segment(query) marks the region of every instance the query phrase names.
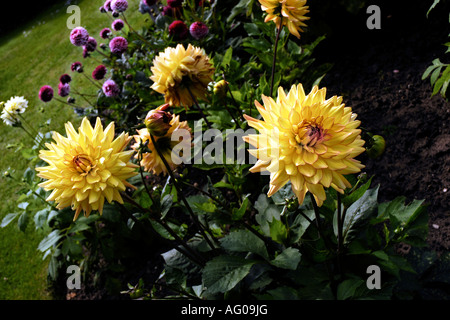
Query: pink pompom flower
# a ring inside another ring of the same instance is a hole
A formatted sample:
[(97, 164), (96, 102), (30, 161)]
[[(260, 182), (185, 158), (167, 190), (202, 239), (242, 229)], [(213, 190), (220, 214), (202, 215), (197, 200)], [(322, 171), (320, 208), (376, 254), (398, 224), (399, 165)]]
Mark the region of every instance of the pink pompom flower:
[(199, 40), (205, 37), (209, 32), (209, 28), (202, 22), (195, 22), (190, 25), (189, 31), (192, 37), (198, 40)]
[(63, 74), (62, 76), (61, 74), (60, 81), (60, 82), (64, 84), (66, 83), (70, 83), (72, 79), (70, 75), (68, 74)]
[(184, 22), (180, 20), (174, 20), (169, 26), (169, 34), (171, 37), (172, 35), (175, 40), (182, 40), (186, 39), (189, 32), (188, 28)]
[(128, 1), (126, 0), (112, 0), (111, 3), (111, 9), (116, 12), (123, 12), (127, 10), (128, 6)]
[(99, 34), (102, 39), (108, 39), (109, 37), (112, 33), (111, 29), (107, 28), (103, 28), (100, 32)]
[(83, 46), (88, 42), (89, 38), (89, 34), (85, 28), (81, 27), (77, 27), (73, 29), (70, 34), (70, 40), (73, 45), (78, 46)]
[(115, 97), (119, 95), (120, 91), (119, 87), (118, 86), (114, 80), (110, 79), (106, 81), (105, 81), (102, 87), (103, 93), (108, 97)]
[(109, 44), (110, 49), (113, 54), (116, 54), (120, 55), (126, 51), (128, 47), (128, 43), (126, 39), (122, 37), (119, 36), (112, 39)]
[(45, 85), (41, 87), (39, 93), (39, 99), (44, 102), (48, 102), (52, 100), (53, 98), (54, 92), (52, 87), (48, 85)]
[(124, 26), (124, 24), (123, 20), (119, 19), (115, 19), (117, 20), (114, 20), (111, 26), (113, 30), (118, 31), (122, 30)]
[(70, 93), (70, 84), (68, 83), (62, 83), (60, 82), (58, 86), (58, 94), (59, 96), (64, 97), (68, 96)]
[(92, 73), (92, 76), (94, 80), (102, 80), (105, 76), (107, 72), (107, 68), (103, 65), (100, 65), (96, 67)]
[(94, 52), (96, 50), (97, 46), (97, 42), (95, 38), (91, 37), (90, 36), (87, 42), (84, 47), (85, 48), (87, 52)]

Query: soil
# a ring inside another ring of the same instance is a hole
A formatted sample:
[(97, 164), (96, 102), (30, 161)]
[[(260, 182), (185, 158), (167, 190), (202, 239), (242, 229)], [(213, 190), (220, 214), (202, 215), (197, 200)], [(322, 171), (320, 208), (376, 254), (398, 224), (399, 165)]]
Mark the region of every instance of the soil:
[[(370, 15), (365, 12), (365, 7), (356, 13), (352, 13), (331, 7), (320, 15), (328, 15), (327, 37), (316, 49), (317, 63), (333, 63), (333, 67), (322, 80), (320, 86), (327, 87), (328, 96), (338, 95), (343, 96), (345, 105), (352, 107), (363, 127), (374, 134), (381, 134), (386, 140), (386, 150), (380, 158), (372, 159), (362, 156), (360, 160), (366, 165), (365, 171), (370, 175), (374, 175), (373, 184), (380, 184), (379, 201), (387, 201), (403, 195), (407, 200), (424, 199), (428, 209), (430, 219), (428, 241), (430, 249), (439, 252), (449, 251), (450, 245), (450, 209), (449, 205), (450, 185), (450, 131), (448, 127), (450, 115), (450, 103), (439, 95), (433, 96), (429, 79), (422, 80), (422, 74), (435, 58), (440, 58), (442, 62), (450, 61), (450, 54), (446, 57), (444, 43), (448, 41), (450, 4), (444, 0), (426, 17), (430, 2), (398, 0), (393, 1), (374, 1), (381, 9), (381, 30), (369, 30), (366, 26), (366, 20)], [(133, 265), (133, 275), (122, 275), (131, 283), (136, 283), (140, 277), (147, 277), (151, 280), (158, 276), (160, 271), (153, 262), (143, 261)], [(93, 287), (67, 293), (66, 299), (103, 299), (118, 298), (109, 296), (104, 290), (96, 292)], [(324, 31), (313, 23), (313, 12), (319, 12), (315, 6), (320, 6), (320, 1), (311, 4), (311, 31)]]
[[(442, 2), (426, 17), (430, 3), (421, 1), (378, 1), (381, 12), (381, 30), (371, 30), (364, 28), (366, 20), (370, 15), (363, 10), (338, 28), (320, 49), (320, 60), (334, 62), (334, 66), (323, 79), (320, 86), (327, 87), (327, 95), (343, 95), (345, 105), (352, 107), (363, 127), (374, 134), (381, 134), (386, 140), (386, 152), (379, 158), (374, 160), (365, 158), (361, 159), (366, 165), (365, 171), (370, 175), (374, 175), (374, 184), (380, 183), (379, 197), (381, 201), (391, 200), (398, 196), (406, 196), (409, 201), (413, 199), (425, 199), (430, 217), (428, 243), (431, 249), (440, 252), (447, 251), (450, 247), (450, 208), (449, 204), (450, 186), (450, 131), (448, 126), (450, 117), (450, 103), (439, 95), (432, 96), (432, 89), (429, 79), (422, 80), (422, 75), (434, 59), (438, 58), (443, 62), (448, 62), (450, 54), (445, 55), (446, 47), (442, 45), (448, 41), (450, 7), (448, 2)], [(354, 36), (351, 37), (338, 36), (348, 32)], [(336, 54), (332, 58), (330, 51)], [(355, 34), (354, 30), (362, 30)]]

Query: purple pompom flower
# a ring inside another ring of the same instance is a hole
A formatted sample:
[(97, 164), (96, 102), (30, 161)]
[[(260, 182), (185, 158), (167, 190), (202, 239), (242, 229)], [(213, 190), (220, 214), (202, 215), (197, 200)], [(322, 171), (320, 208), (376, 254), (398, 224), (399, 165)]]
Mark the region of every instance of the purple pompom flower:
[(61, 74), (60, 81), (61, 83), (65, 84), (71, 82), (72, 79), (70, 75), (68, 74), (63, 74), (62, 76)]
[(123, 20), (119, 19), (115, 19), (117, 20), (113, 21), (112, 25), (111, 25), (113, 30), (118, 31), (122, 30), (124, 26), (124, 24)]
[(180, 8), (182, 6), (183, 0), (167, 0), (167, 5), (172, 8)]
[(58, 94), (59, 96), (64, 97), (68, 96), (70, 93), (70, 84), (68, 83), (59, 83), (58, 88)]
[(173, 38), (176, 40), (182, 40), (186, 39), (189, 32), (188, 28), (184, 22), (180, 20), (177, 20), (172, 22), (169, 26), (168, 31), (169, 29), (169, 35), (174, 37)]
[(115, 81), (114, 81), (110, 79), (106, 81), (105, 81), (102, 87), (102, 89), (104, 93), (107, 97), (114, 97), (119, 95), (120, 91), (119, 87), (118, 86)]
[(70, 40), (73, 45), (78, 46), (83, 46), (88, 42), (89, 38), (89, 34), (85, 28), (81, 27), (77, 27), (73, 29), (70, 34)]
[(102, 80), (105, 76), (107, 72), (107, 68), (103, 65), (100, 65), (96, 67), (92, 73), (92, 76), (94, 80)]
[(83, 68), (82, 63), (77, 61), (77, 62), (72, 63), (71, 67), (71, 71), (74, 72), (79, 72), (79, 73), (83, 72)]
[(109, 46), (112, 53), (120, 55), (126, 51), (128, 47), (128, 43), (126, 39), (122, 37), (115, 37), (110, 41)]
[(84, 47), (87, 51), (88, 52), (94, 52), (96, 50), (97, 46), (97, 42), (95, 38), (91, 37), (90, 36), (87, 42)]
[(116, 12), (123, 12), (127, 10), (128, 6), (128, 1), (126, 0), (112, 0), (111, 3), (111, 9)]
[(104, 7), (105, 11), (110, 12), (112, 11), (111, 4), (111, 0), (106, 0), (103, 7)]
[(39, 94), (39, 99), (43, 101), (44, 102), (48, 102), (52, 100), (54, 93), (53, 89), (52, 87), (48, 85), (45, 85), (40, 89)]
[(112, 33), (111, 29), (107, 28), (105, 28), (101, 30), (99, 34), (102, 39), (108, 39), (109, 37)]
[(202, 39), (203, 38), (208, 34), (209, 30), (209, 28), (202, 22), (195, 22), (191, 24), (189, 30), (192, 37), (198, 40)]

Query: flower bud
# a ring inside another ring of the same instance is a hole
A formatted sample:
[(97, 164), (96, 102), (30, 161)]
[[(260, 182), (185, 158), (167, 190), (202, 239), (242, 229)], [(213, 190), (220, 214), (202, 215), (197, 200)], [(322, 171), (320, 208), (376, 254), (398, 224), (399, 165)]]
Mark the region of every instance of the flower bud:
[(213, 91), (215, 95), (217, 95), (221, 97), (223, 97), (226, 95), (228, 84), (229, 83), (224, 80), (221, 80), (215, 84), (214, 87)]
[(384, 153), (385, 149), (385, 140), (382, 136), (378, 135), (374, 135), (371, 137), (371, 141), (368, 148), (367, 149), (367, 153), (370, 158), (375, 159), (379, 157)]
[(160, 137), (165, 135), (171, 127), (170, 121), (172, 120), (172, 116), (169, 112), (163, 111), (170, 105), (166, 104), (154, 110), (149, 111), (146, 117), (144, 122), (150, 134), (154, 136)]

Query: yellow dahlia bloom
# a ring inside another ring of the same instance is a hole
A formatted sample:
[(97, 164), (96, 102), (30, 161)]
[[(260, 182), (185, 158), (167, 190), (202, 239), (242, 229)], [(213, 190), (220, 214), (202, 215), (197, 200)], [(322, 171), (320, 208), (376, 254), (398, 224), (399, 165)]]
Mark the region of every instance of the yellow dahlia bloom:
[(124, 151), (131, 139), (127, 133), (122, 133), (114, 139), (114, 125), (112, 121), (104, 130), (99, 117), (97, 119), (94, 129), (86, 117), (77, 132), (69, 121), (65, 126), (67, 137), (55, 132), (52, 139), (57, 143), (46, 143), (47, 150), (41, 150), (39, 155), (41, 159), (48, 163), (48, 166), (36, 168), (39, 177), (48, 180), (38, 185), (46, 190), (52, 192), (46, 201), (56, 201), (58, 210), (70, 206), (75, 212), (74, 221), (78, 218), (80, 212), (84, 211), (85, 216), (89, 216), (92, 210), (98, 210), (102, 214), (105, 198), (110, 204), (113, 200), (123, 204), (122, 198), (119, 191), (124, 191), (126, 187), (134, 187), (125, 180), (137, 175), (136, 166), (129, 161), (133, 154), (133, 150)]
[(274, 21), (277, 28), (280, 26), (281, 17), (283, 17), (282, 24), (288, 26), (289, 32), (298, 38), (300, 38), (299, 30), (301, 32), (304, 31), (300, 28), (307, 26), (303, 21), (307, 20), (310, 18), (305, 16), (309, 11), (306, 5), (307, 0), (259, 0), (262, 10), (267, 13), (265, 20), (265, 22)]
[(259, 159), (249, 171), (254, 172), (265, 170), (270, 171), (270, 188), (267, 196), (271, 196), (289, 181), (291, 181), (292, 189), (301, 204), (303, 202), (306, 192), (310, 191), (314, 196), (318, 205), (321, 206), (326, 198), (324, 187), (331, 187), (343, 194), (344, 189), (351, 186), (343, 175), (357, 173), (364, 167), (355, 157), (364, 151), (364, 142), (361, 138), (359, 129), (360, 121), (355, 120), (357, 116), (350, 107), (346, 107), (342, 102), (342, 97), (335, 96), (326, 100), (326, 87), (319, 90), (316, 85), (309, 94), (305, 95), (303, 85), (292, 86), (287, 96), (282, 87), (278, 87), (278, 96), (276, 101), (270, 97), (262, 96), (264, 106), (255, 101), (256, 106), (264, 120), (257, 120), (245, 114), (249, 125), (258, 130), (260, 134), (250, 134), (243, 139), (258, 149), (249, 149), (249, 153)]
[(0, 105), (4, 105), (1, 115), (1, 117), (5, 123), (6, 124), (10, 126), (12, 126), (20, 122), (18, 115), (24, 112), (28, 106), (28, 102), (24, 97), (14, 96), (16, 97), (12, 97), (5, 103), (1, 102)]
[(206, 99), (207, 86), (212, 80), (214, 68), (204, 50), (189, 44), (186, 50), (182, 44), (178, 44), (176, 48), (169, 47), (155, 57), (151, 70), (153, 74), (150, 78), (154, 83), (151, 88), (165, 96), (165, 102), (173, 106), (184, 106), (186, 109), (194, 104), (190, 91), (196, 99)]

